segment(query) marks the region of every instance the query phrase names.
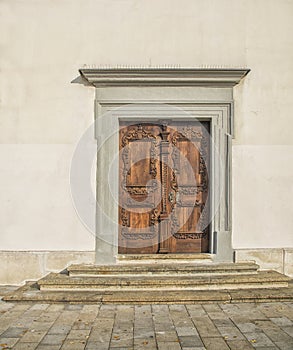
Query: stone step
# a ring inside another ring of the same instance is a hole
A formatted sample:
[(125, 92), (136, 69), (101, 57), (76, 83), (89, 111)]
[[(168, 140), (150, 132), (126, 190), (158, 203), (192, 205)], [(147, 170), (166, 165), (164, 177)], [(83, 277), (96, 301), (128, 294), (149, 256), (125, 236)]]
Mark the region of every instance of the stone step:
[(189, 291), (185, 290), (175, 291), (163, 291), (159, 290), (153, 291), (145, 291), (141, 290), (139, 293), (136, 291), (104, 291), (100, 292), (94, 291), (77, 291), (73, 290), (67, 291), (40, 291), (36, 282), (29, 282), (15, 291), (8, 293), (2, 299), (9, 302), (48, 303), (62, 303), (66, 302), (70, 303), (99, 304), (134, 304), (138, 305), (147, 304), (185, 304), (208, 303), (232, 303), (251, 302), (255, 303), (272, 302), (293, 302), (293, 282), (291, 281), (288, 288), (267, 288), (228, 290), (203, 290)]
[(124, 254), (118, 254), (116, 257), (116, 262), (126, 264), (131, 263), (129, 264), (136, 263), (138, 264), (143, 263), (156, 263), (161, 262), (166, 263), (174, 263), (178, 264), (185, 263), (207, 263), (213, 261), (213, 255), (208, 253), (198, 253), (196, 254)]
[(99, 265), (72, 265), (67, 268), (67, 270), (70, 276), (91, 277), (102, 276), (109, 276), (142, 275), (148, 276), (150, 275), (154, 276), (169, 275), (183, 276), (190, 275), (205, 276), (209, 275), (244, 274), (256, 274), (258, 270), (259, 266), (253, 263), (228, 263), (194, 264), (188, 263), (190, 264), (159, 263), (155, 264), (142, 263), (138, 264), (131, 264)]
[(264, 288), (273, 288), (288, 287), (288, 283), (290, 278), (275, 271), (261, 271), (256, 274), (252, 274), (208, 276), (165, 276), (139, 276), (135, 275), (129, 276), (110, 276), (84, 277), (70, 276), (63, 274), (58, 274), (52, 273), (37, 282), (41, 291), (133, 291), (154, 291), (159, 290), (163, 291), (190, 290), (194, 291), (199, 290), (212, 290), (235, 289)]

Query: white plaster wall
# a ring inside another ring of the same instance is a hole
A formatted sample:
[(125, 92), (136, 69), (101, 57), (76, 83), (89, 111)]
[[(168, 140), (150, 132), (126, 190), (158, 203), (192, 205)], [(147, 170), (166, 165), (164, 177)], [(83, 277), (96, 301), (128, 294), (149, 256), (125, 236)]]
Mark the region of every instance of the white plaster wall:
[(109, 65), (152, 65), (211, 66), (248, 67), (253, 70), (235, 90), (236, 137), (233, 150), (233, 243), (236, 248), (292, 246), (293, 227), (290, 198), (293, 169), (292, 155), (293, 59), (293, 0), (184, 0), (180, 1), (160, 0), (66, 0), (62, 1), (46, 0), (1, 0), (0, 5), (0, 123), (1, 180), (0, 249), (7, 250), (94, 250), (94, 238), (79, 221), (72, 206), (69, 189), (69, 169), (74, 146), (86, 127), (94, 120), (94, 89), (71, 83), (77, 76), (79, 68), (86, 64)]

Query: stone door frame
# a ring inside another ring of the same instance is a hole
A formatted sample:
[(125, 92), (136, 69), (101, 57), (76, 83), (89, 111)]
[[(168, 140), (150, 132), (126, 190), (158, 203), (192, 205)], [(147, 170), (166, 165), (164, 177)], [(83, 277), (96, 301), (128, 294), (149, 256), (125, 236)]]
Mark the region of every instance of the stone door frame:
[[(137, 122), (147, 121), (154, 122), (171, 119), (179, 119), (201, 121), (209, 121), (211, 133), (211, 169), (210, 180), (211, 184), (210, 203), (214, 215), (211, 224), (210, 253), (214, 261), (233, 261), (231, 209), (231, 154), (234, 123), (233, 102), (233, 87), (250, 71), (246, 69), (221, 70), (217, 69), (209, 70), (189, 69), (187, 73), (181, 69), (168, 70), (160, 69), (121, 69), (89, 69), (80, 69), (81, 77), (95, 87), (95, 130), (98, 147), (97, 168), (97, 197), (96, 234), (96, 263), (112, 263), (116, 261), (117, 253), (118, 223), (118, 204), (111, 196), (118, 197), (118, 181), (117, 155), (119, 136), (116, 132), (105, 142), (104, 135), (109, 134), (111, 130), (119, 130), (119, 119)], [(106, 191), (107, 181), (106, 169), (111, 165), (117, 172), (117, 176), (112, 178), (112, 191)]]

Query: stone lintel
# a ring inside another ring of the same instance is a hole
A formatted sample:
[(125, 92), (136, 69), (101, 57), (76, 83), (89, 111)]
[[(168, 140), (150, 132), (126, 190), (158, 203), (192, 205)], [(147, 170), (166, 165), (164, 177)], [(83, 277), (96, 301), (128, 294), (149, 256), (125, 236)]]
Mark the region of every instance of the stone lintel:
[(127, 86), (169, 86), (192, 86), (215, 87), (232, 87), (237, 84), (249, 73), (250, 69), (244, 68), (83, 68), (79, 70), (82, 77), (86, 79), (89, 84), (96, 87)]

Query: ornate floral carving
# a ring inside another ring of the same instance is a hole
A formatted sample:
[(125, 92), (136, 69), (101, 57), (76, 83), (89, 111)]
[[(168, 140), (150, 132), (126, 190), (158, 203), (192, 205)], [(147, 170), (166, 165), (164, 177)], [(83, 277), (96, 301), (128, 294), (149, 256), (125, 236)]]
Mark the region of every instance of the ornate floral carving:
[(121, 208), (120, 215), (122, 227), (123, 226), (129, 227), (129, 215), (126, 209), (125, 208)]
[(157, 177), (157, 166), (158, 152), (157, 141), (156, 139), (152, 141), (150, 153), (150, 173), (154, 179)]
[(182, 232), (178, 233), (174, 233), (173, 236), (174, 237), (177, 239), (203, 239), (207, 238), (207, 232)]
[(201, 185), (195, 186), (187, 186), (189, 185), (183, 186), (182, 185), (178, 187), (178, 191), (180, 195), (189, 195), (187, 196), (198, 194), (201, 192), (202, 192), (202, 187)]
[(154, 232), (142, 232), (136, 233), (130, 232), (127, 230), (122, 228), (121, 233), (123, 237), (129, 240), (148, 240), (153, 239), (156, 235), (158, 233)]
[(143, 124), (138, 124), (130, 128), (125, 132), (123, 134), (121, 143), (122, 147), (124, 147), (128, 145), (130, 141), (134, 141), (144, 139), (152, 139), (150, 138), (156, 139), (156, 137), (151, 131), (147, 131), (142, 125)]

